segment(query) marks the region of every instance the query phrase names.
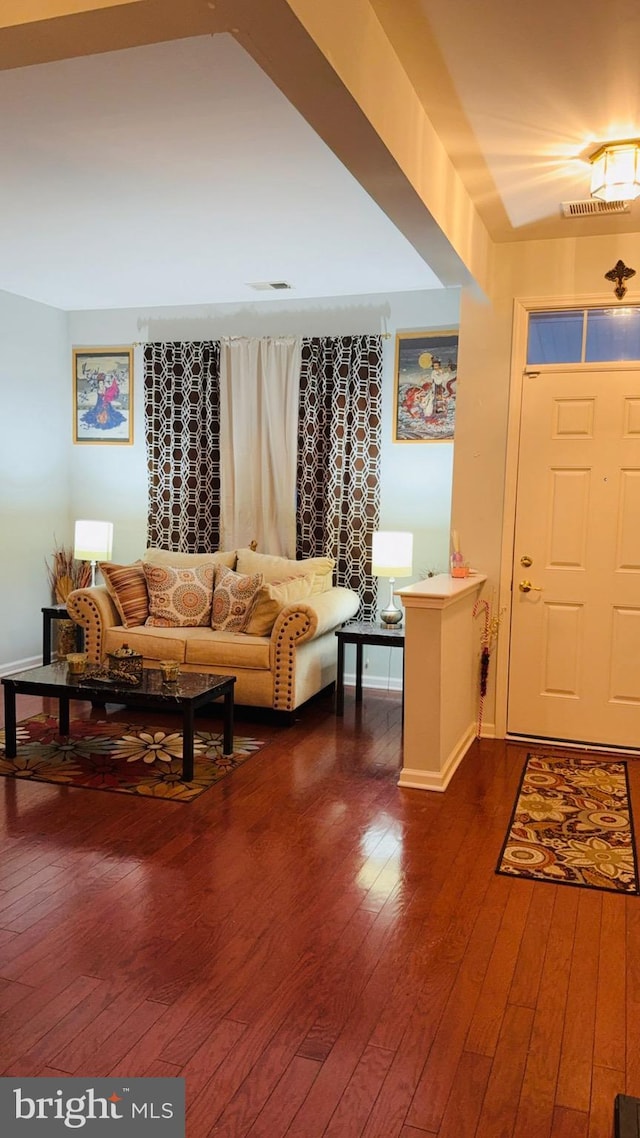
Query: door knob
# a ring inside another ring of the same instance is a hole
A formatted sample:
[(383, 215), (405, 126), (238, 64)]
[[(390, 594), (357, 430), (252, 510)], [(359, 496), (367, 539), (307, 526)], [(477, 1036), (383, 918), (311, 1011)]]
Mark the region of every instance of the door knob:
[(530, 581), (525, 579), (519, 583), (519, 590), (524, 593), (528, 593), (530, 591), (542, 591), (542, 586), (534, 586)]

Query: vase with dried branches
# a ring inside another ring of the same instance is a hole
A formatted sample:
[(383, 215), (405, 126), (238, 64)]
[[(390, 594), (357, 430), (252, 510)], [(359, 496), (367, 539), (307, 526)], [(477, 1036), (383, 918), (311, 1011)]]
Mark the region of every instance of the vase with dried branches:
[[(76, 560), (73, 555), (73, 550), (60, 546), (55, 546), (50, 562), (45, 561), (53, 603), (65, 604), (69, 595), (74, 589), (88, 586), (91, 582), (91, 568), (90, 563)], [(76, 624), (70, 620), (57, 620), (56, 624), (57, 640), (57, 655), (63, 657), (76, 648)]]

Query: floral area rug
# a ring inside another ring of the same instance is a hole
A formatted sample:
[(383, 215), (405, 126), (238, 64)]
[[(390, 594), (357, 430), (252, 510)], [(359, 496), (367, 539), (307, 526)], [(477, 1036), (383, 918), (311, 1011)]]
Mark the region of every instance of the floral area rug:
[(243, 763), (263, 747), (264, 743), (251, 738), (235, 737), (233, 755), (222, 755), (222, 733), (196, 731), (194, 735), (194, 779), (188, 782), (182, 781), (182, 734), (165, 728), (88, 720), (72, 720), (68, 739), (58, 736), (58, 719), (41, 713), (22, 722), (17, 726), (17, 757), (10, 759), (5, 756), (5, 732), (0, 730), (0, 776), (93, 789), (185, 802), (193, 800)]
[(526, 761), (508, 833), (501, 853), (496, 873), (631, 894), (639, 893), (626, 762), (529, 755)]

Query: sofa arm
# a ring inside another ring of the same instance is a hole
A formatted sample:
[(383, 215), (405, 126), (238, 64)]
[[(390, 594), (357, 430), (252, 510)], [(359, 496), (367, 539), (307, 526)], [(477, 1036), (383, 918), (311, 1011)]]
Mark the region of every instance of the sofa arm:
[(333, 587), (324, 593), (313, 595), (307, 599), (290, 603), (283, 608), (275, 621), (271, 635), (271, 659), (278, 642), (288, 639), (299, 644), (337, 628), (354, 616), (359, 607), (360, 601), (357, 593), (349, 589), (340, 587)]
[(101, 585), (74, 590), (68, 596), (66, 604), (70, 618), (84, 629), (85, 639), (85, 650), (91, 664), (101, 664), (104, 653), (105, 631), (109, 628), (122, 625), (121, 618), (105, 586)]
[(340, 587), (333, 587), (325, 593), (314, 595), (303, 601), (293, 602), (282, 609), (276, 620), (271, 634), (270, 649), (270, 664), (274, 677), (275, 707), (287, 710), (292, 706), (291, 700), (295, 682), (295, 655), (297, 647), (305, 642), (321, 636), (337, 628), (356, 614), (360, 605), (360, 598), (354, 591)]

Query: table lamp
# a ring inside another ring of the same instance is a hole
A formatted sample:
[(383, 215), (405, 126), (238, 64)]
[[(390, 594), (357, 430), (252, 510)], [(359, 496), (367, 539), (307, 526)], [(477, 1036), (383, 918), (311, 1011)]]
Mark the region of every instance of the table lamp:
[(395, 532), (377, 531), (373, 533), (372, 552), (372, 572), (374, 576), (389, 578), (390, 592), (388, 607), (380, 612), (381, 627), (386, 628), (398, 627), (402, 623), (403, 611), (394, 604), (394, 584), (397, 577), (411, 576), (412, 570), (413, 534), (405, 532)]
[(95, 573), (97, 561), (110, 561), (112, 557), (113, 523), (104, 521), (90, 520), (77, 520), (75, 524), (74, 545), (74, 559), (84, 561), (90, 561), (92, 573), (91, 585), (95, 586)]

